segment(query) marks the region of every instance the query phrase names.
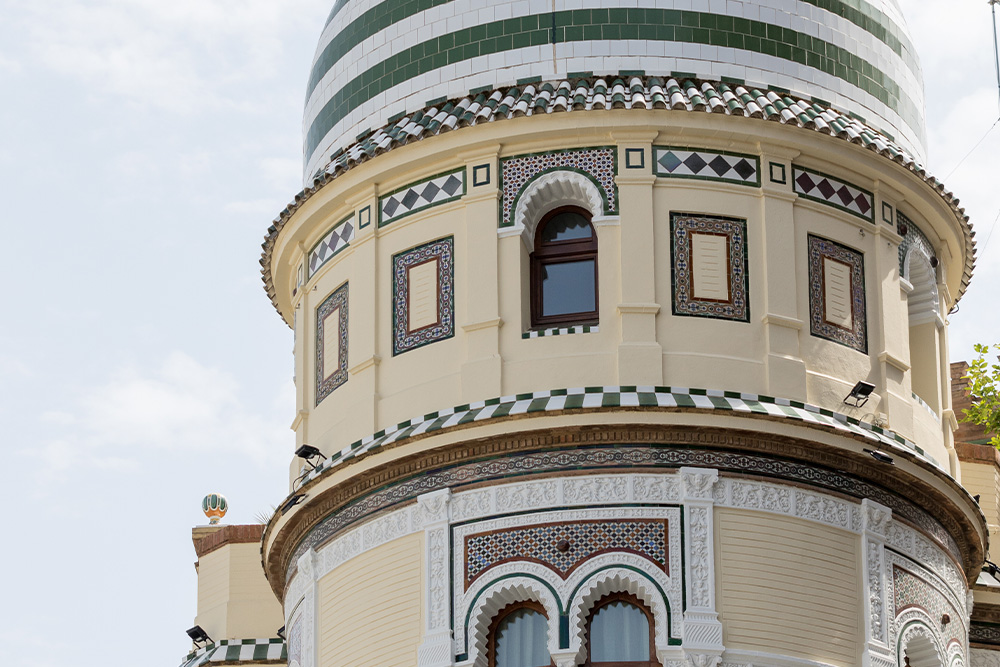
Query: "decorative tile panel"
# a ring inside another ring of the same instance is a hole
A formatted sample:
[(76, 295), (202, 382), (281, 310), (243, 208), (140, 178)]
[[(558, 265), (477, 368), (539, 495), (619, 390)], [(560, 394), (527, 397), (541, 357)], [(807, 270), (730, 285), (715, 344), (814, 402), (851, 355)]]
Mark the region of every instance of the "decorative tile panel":
[(571, 327), (551, 328), (522, 332), (522, 339), (528, 339), (542, 337), (573, 334), (588, 333), (595, 333), (599, 332), (599, 325), (576, 325)]
[(348, 246), (355, 236), (355, 227), (352, 215), (340, 222), (319, 241), (309, 253), (308, 273), (310, 278), (329, 260)]
[(286, 643), (279, 638), (265, 639), (222, 640), (208, 645), (189, 654), (180, 667), (197, 667), (211, 663), (230, 663), (245, 664), (266, 661), (272, 662), (287, 661)]
[(947, 641), (957, 641), (964, 646), (965, 634), (963, 616), (936, 588), (923, 578), (894, 563), (892, 571), (894, 614), (897, 618), (910, 608), (917, 608), (925, 612), (931, 619), (940, 620), (946, 613), (953, 621), (946, 625), (944, 633)]
[(421, 182), (409, 185), (379, 199), (379, 226), (384, 226), (408, 215), (427, 208), (460, 199), (465, 193), (465, 169), (463, 168), (425, 180)]
[(484, 186), (489, 184), (491, 180), (491, 164), (483, 164), (481, 165), (477, 165), (473, 167), (473, 186), (476, 187)]
[[(902, 240), (898, 248), (899, 268), (899, 276), (905, 276), (906, 258), (912, 248), (916, 248), (920, 249), (929, 257), (934, 257), (936, 254), (933, 246), (927, 236), (905, 215), (897, 211), (897, 232), (902, 235)], [(905, 226), (906, 232), (904, 236), (902, 230)]]
[(874, 200), (873, 195), (869, 192), (860, 188), (829, 176), (793, 165), (794, 192), (806, 198), (823, 203), (853, 214), (869, 222), (873, 222)]
[(673, 147), (654, 147), (655, 161), (654, 168), (656, 176), (719, 181), (754, 186), (760, 186), (759, 157), (734, 153), (698, 149), (689, 149)]
[[(631, 521), (588, 521), (524, 527), (470, 535), (465, 537), (465, 589), (484, 572), (497, 565), (514, 560), (526, 560), (543, 564), (552, 569), (564, 579), (580, 564), (595, 555), (609, 551), (624, 551), (644, 556), (669, 575), (667, 545), (669, 532), (666, 520), (635, 520)], [(564, 540), (569, 544), (565, 551), (560, 551), (558, 544)]]
[(769, 167), (771, 182), (783, 185), (787, 183), (786, 168), (785, 164), (774, 162), (770, 162)]
[(673, 276), (673, 314), (749, 322), (749, 283), (747, 249), (747, 224), (745, 220), (725, 217), (672, 213), (670, 221)]
[[(827, 339), (867, 353), (865, 276), (863, 254), (846, 246), (817, 236), (808, 235), (810, 330), (812, 335)], [(841, 292), (841, 286), (845, 295), (843, 304), (837, 297)], [(846, 282), (843, 286), (839, 285), (841, 278)]]
[[(393, 354), (395, 355), (454, 336), (454, 262), (453, 237), (446, 237), (393, 256)], [(436, 280), (427, 282), (435, 288), (432, 294), (419, 296), (415, 290), (417, 286), (411, 278), (421, 275), (420, 285), (426, 284), (423, 278), (428, 264), (433, 265)], [(418, 296), (425, 301), (429, 298), (432, 304), (436, 301), (436, 317), (428, 317), (424, 315), (426, 308), (421, 308), (420, 313), (413, 307), (413, 302)], [(411, 326), (411, 319), (420, 317), (420, 321)]]
[(616, 148), (612, 147), (593, 148), (561, 151), (518, 156), (502, 159), (501, 164), (502, 194), (502, 213), (500, 223), (501, 227), (513, 226), (515, 222), (512, 218), (518, 200), (529, 183), (538, 176), (549, 171), (563, 169), (585, 174), (594, 181), (601, 193), (604, 205), (604, 213), (608, 215), (618, 214), (618, 191), (614, 180), (617, 172)]
[(316, 309), (316, 401), (317, 405), (337, 388), (346, 382), (348, 378), (348, 283), (345, 283), (336, 290)]

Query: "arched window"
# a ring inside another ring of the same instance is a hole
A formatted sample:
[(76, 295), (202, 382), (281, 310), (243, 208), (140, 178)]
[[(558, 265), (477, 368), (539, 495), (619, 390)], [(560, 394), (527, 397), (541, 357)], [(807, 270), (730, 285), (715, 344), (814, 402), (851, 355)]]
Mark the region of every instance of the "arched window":
[(552, 664), (547, 645), (548, 621), (543, 607), (539, 602), (526, 601), (508, 605), (495, 616), (489, 630), (487, 647), (489, 659), (489, 667), (548, 667)]
[(659, 667), (655, 654), (652, 614), (636, 596), (628, 593), (613, 593), (599, 600), (592, 610), (587, 625), (587, 656), (586, 667)]
[(534, 251), (531, 255), (531, 318), (533, 327), (596, 323), (598, 319), (597, 238), (587, 210), (575, 207), (561, 207), (550, 212), (541, 219), (535, 235)]

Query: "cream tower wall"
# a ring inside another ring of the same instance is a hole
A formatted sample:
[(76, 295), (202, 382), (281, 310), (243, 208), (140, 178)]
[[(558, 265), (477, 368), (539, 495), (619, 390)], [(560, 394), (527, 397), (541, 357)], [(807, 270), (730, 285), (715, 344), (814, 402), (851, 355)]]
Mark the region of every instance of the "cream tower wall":
[[(947, 386), (940, 346), (912, 349), (906, 321), (906, 297), (895, 269), (900, 238), (881, 215), (898, 207), (937, 240), (941, 280), (957, 294), (962, 240), (934, 195), (867, 152), (828, 138), (758, 123), (752, 136), (741, 132), (740, 119), (716, 119), (723, 131), (690, 114), (673, 115), (661, 127), (627, 113), (614, 113), (615, 129), (569, 117), (504, 123), (502, 136), (493, 125), (394, 150), (370, 167), (353, 170), (304, 205), (276, 246), (275, 283), (289, 286), (278, 301), (284, 312), (295, 314), (298, 412), (294, 425), (300, 442), (314, 444), (329, 454), (354, 441), (416, 415), (492, 397), (562, 387), (606, 385), (665, 385), (751, 392), (802, 401), (871, 421), (879, 413), (887, 416), (889, 427), (910, 439), (953, 474), (959, 475), (951, 455), (949, 404), (928, 409), (913, 398), (910, 361), (914, 354), (935, 355), (931, 366), (938, 387)], [(496, 187), (501, 158), (594, 146), (615, 146), (621, 214), (595, 223), (600, 251), (600, 324), (598, 333), (526, 339), (526, 248), (520, 235), (497, 234), (497, 213), (503, 193)], [(737, 322), (677, 316), (671, 312), (672, 274), (669, 225), (671, 212), (705, 213), (747, 220), (750, 322)], [(455, 336), (401, 355), (393, 356), (391, 263), (394, 254), (449, 235), (455, 239)], [(807, 241), (812, 233), (864, 253), (867, 315), (867, 353), (810, 334)], [(464, 168), (467, 192), (460, 200), (418, 212), (380, 228), (377, 221), (357, 230), (351, 243), (298, 289), (295, 274), (316, 242), (339, 221), (378, 211), (378, 195), (456, 168)], [(315, 405), (315, 315), (318, 304), (344, 283), (350, 284), (349, 389), (336, 391)], [(760, 160), (761, 187), (656, 177), (651, 169), (653, 147), (679, 145), (753, 155)], [(795, 194), (791, 176), (798, 165), (874, 191), (875, 223)], [(844, 407), (844, 396), (859, 379), (876, 385), (875, 396), (862, 411)], [(644, 169), (623, 170), (626, 149), (640, 149), (647, 155)], [(487, 185), (472, 187), (473, 168), (489, 164), (493, 177)], [(785, 169), (785, 184), (770, 180), (771, 165)]]

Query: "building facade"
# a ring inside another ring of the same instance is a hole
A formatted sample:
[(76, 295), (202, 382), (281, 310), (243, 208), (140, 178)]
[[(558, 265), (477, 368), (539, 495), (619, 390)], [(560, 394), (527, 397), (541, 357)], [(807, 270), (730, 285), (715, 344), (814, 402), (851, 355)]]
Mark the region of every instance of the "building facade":
[[(979, 581), (995, 517), (962, 486), (968, 460), (955, 446), (945, 321), (970, 281), (975, 251), (968, 221), (955, 198), (924, 169), (923, 91), (919, 63), (894, 0), (721, 2), (521, 0), (491, 2), (338, 0), (322, 33), (308, 86), (304, 131), (305, 188), (267, 231), (261, 265), (267, 294), (295, 337), (297, 456), (290, 462), (288, 495), (259, 538), (261, 564), (242, 575), (270, 584), (284, 629), (281, 656), (249, 657), (303, 667), (405, 666), (444, 667), (948, 665), (1000, 664), (982, 634), (992, 592)], [(256, 647), (273, 637), (232, 622), (207, 634)], [(214, 644), (192, 652), (189, 665), (231, 661), (237, 650)]]

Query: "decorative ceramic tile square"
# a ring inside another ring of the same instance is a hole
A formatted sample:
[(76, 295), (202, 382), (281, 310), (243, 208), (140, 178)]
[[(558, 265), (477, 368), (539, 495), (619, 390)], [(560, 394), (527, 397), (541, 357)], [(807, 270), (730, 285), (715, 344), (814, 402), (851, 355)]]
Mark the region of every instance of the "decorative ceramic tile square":
[(337, 388), (346, 382), (348, 378), (348, 283), (344, 283), (322, 302), (316, 311), (316, 401), (317, 405)]
[(655, 159), (654, 169), (656, 176), (720, 181), (752, 186), (760, 186), (759, 167), (759, 158), (754, 156), (699, 149), (689, 149), (673, 147), (654, 147)]
[(386, 225), (408, 215), (424, 209), (458, 199), (465, 194), (465, 168), (437, 176), (418, 183), (409, 185), (379, 199), (379, 226)]
[(888, 202), (882, 202), (882, 218), (884, 223), (891, 225), (893, 224), (893, 208)]
[(371, 206), (367, 206), (358, 211), (358, 225), (360, 229), (366, 228), (371, 222)]
[(477, 165), (473, 167), (473, 186), (476, 187), (487, 185), (490, 183), (491, 177), (491, 164), (483, 164), (481, 165)]
[(853, 214), (870, 222), (874, 222), (874, 199), (871, 193), (858, 187), (820, 173), (793, 165), (793, 171), (794, 191), (803, 197), (826, 204)]
[(786, 184), (787, 182), (786, 168), (785, 164), (774, 162), (770, 162), (769, 169), (771, 182), (778, 184)]
[[(898, 249), (899, 267), (899, 276), (906, 276), (906, 259), (912, 249), (917, 248), (929, 257), (935, 257), (935, 252), (933, 246), (927, 236), (905, 215), (897, 211), (897, 232), (903, 237)], [(902, 234), (905, 228), (906, 233)]]
[(810, 328), (811, 334), (867, 353), (865, 276), (863, 254), (846, 246), (817, 236), (809, 235), (807, 242), (808, 249)]
[(454, 336), (454, 262), (453, 237), (446, 237), (393, 256), (393, 354), (395, 355)]
[(744, 219), (677, 213), (672, 213), (670, 221), (673, 274), (673, 315), (705, 317), (750, 322), (747, 244), (747, 223)]
[(563, 169), (579, 172), (589, 176), (595, 183), (601, 192), (604, 204), (604, 214), (611, 215), (618, 213), (617, 187), (614, 181), (617, 171), (616, 149), (611, 146), (594, 148), (571, 150), (525, 155), (507, 158), (501, 160), (502, 202), (502, 211), (500, 227), (513, 226), (515, 222), (512, 217), (519, 198), (528, 184), (538, 176), (546, 172)]
[(645, 150), (640, 148), (626, 148), (625, 153), (626, 169), (644, 169), (645, 165)]
[(310, 278), (329, 260), (348, 246), (355, 236), (355, 227), (351, 216), (341, 221), (318, 242), (309, 253), (309, 274)]
[[(552, 569), (564, 579), (580, 564), (597, 554), (610, 551), (622, 551), (642, 555), (668, 573), (668, 522), (664, 520), (645, 520), (599, 521), (583, 521), (523, 527), (470, 535), (465, 538), (465, 558), (466, 566), (465, 589), (479, 576), (497, 564), (514, 560), (524, 560), (540, 563)], [(559, 545), (565, 540), (564, 551)]]

